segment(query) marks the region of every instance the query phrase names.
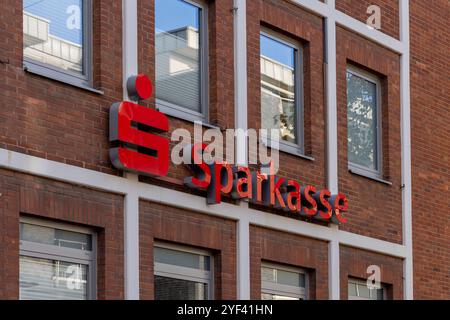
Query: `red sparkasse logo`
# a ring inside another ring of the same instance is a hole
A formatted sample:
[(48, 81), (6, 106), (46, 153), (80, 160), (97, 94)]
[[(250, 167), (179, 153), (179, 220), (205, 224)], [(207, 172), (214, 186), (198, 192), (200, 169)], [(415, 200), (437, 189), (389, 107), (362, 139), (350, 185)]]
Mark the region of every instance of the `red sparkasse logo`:
[[(285, 179), (274, 174), (271, 163), (266, 173), (243, 166), (235, 166), (223, 161), (215, 161), (207, 164), (203, 159), (203, 154), (208, 145), (197, 143), (182, 149), (186, 155), (184, 164), (189, 167), (193, 175), (184, 179), (184, 184), (191, 188), (206, 190), (208, 204), (220, 204), (223, 195), (236, 199), (249, 201), (253, 203), (268, 206), (288, 212), (297, 213), (302, 216), (335, 223), (344, 223), (348, 220), (342, 214), (348, 210), (348, 201), (346, 196), (341, 193), (334, 195), (327, 189), (318, 190), (312, 185), (301, 186), (299, 182)], [(167, 176), (169, 167), (169, 140), (156, 134), (169, 131), (169, 121), (165, 114), (155, 110), (141, 106), (132, 102), (125, 101), (118, 103), (114, 103), (110, 110), (110, 139), (111, 147), (109, 153), (113, 165), (118, 169), (151, 176)], [(130, 98), (134, 100), (147, 99), (151, 97), (153, 91), (151, 81), (143, 74), (128, 78), (127, 87)]]

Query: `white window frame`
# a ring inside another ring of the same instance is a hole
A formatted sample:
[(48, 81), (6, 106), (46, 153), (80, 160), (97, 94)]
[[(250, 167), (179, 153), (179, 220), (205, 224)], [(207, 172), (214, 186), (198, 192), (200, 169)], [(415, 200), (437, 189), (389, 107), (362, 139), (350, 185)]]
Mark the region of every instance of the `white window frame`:
[(172, 244), (159, 242), (155, 242), (154, 247), (155, 248), (167, 249), (182, 252), (209, 257), (210, 261), (210, 270), (202, 270), (168, 264), (160, 263), (155, 261), (153, 257), (154, 265), (154, 275), (169, 278), (201, 283), (207, 285), (207, 300), (214, 300), (214, 256), (208, 251), (176, 244)]
[(83, 19), (83, 74), (80, 74), (59, 68), (50, 64), (37, 61), (31, 58), (23, 56), (23, 66), (25, 71), (49, 78), (98, 93), (102, 93), (102, 92), (93, 88), (93, 13), (92, 0), (83, 0), (83, 10), (82, 15)]
[[(376, 110), (375, 114), (376, 116), (376, 138), (375, 151), (376, 160), (375, 164), (378, 169), (374, 170), (348, 161), (348, 171), (361, 175), (377, 180), (382, 181), (383, 175), (383, 163), (382, 140), (382, 96), (381, 91), (382, 88), (380, 78), (371, 73), (351, 65), (347, 65), (346, 74), (346, 87), (348, 87), (347, 78), (347, 73), (350, 73), (367, 81), (374, 84), (376, 89), (376, 102), (375, 106)], [(348, 98), (347, 96), (346, 107), (346, 114), (348, 114)], [(348, 120), (346, 125), (348, 128)], [(347, 133), (347, 140), (348, 138), (348, 131)]]
[[(295, 96), (294, 101), (296, 112), (296, 128), (295, 132), (297, 139), (297, 143), (286, 141), (280, 139), (278, 145), (278, 149), (283, 152), (307, 158), (309, 158), (305, 155), (304, 140), (304, 75), (303, 69), (304, 61), (303, 63), (304, 55), (303, 46), (297, 41), (289, 37), (279, 33), (266, 27), (262, 26), (260, 32), (259, 36), (264, 36), (293, 48), (295, 50), (294, 63), (294, 69), (295, 83), (294, 94)], [(275, 148), (276, 146), (271, 139), (267, 137), (263, 137), (263, 142), (267, 147)], [(262, 92), (262, 85), (260, 82), (260, 89)], [(260, 58), (262, 54), (260, 51)]]
[(297, 286), (293, 286), (275, 283), (270, 282), (262, 280), (262, 274), (261, 277), (261, 294), (268, 294), (284, 296), (306, 300), (310, 299), (309, 298), (309, 279), (308, 272), (301, 268), (287, 266), (268, 262), (261, 262), (261, 269), (265, 267), (274, 269), (302, 274), (305, 276), (305, 287), (303, 288)]
[(55, 222), (28, 216), (26, 217), (20, 217), (19, 223), (22, 223), (45, 227), (67, 231), (91, 235), (92, 246), (91, 251), (74, 249), (39, 243), (20, 240), (19, 256), (61, 261), (66, 262), (80, 264), (88, 266), (87, 288), (87, 300), (95, 300), (97, 297), (97, 287), (96, 283), (97, 275), (97, 235), (95, 231), (89, 228), (60, 222)]
[[(348, 280), (348, 284), (352, 283), (356, 285), (357, 295), (358, 296), (350, 296), (349, 292), (348, 293), (348, 300), (373, 300), (373, 299), (362, 297), (359, 296), (359, 293), (358, 286), (363, 286), (367, 287), (367, 283), (366, 281), (355, 278), (350, 277)], [(387, 300), (387, 288), (385, 285), (381, 284), (381, 288), (379, 288), (383, 290), (383, 299), (381, 300)], [(375, 290), (369, 290), (371, 296), (373, 294)]]
[(209, 45), (208, 36), (209, 32), (208, 23), (208, 4), (203, 0), (181, 0), (200, 9), (201, 9), (199, 32), (200, 32), (199, 42), (200, 64), (200, 102), (201, 112), (194, 111), (182, 106), (156, 98), (156, 109), (170, 116), (171, 116), (192, 122), (199, 121), (203, 123), (209, 123), (209, 58), (208, 60), (209, 52)]

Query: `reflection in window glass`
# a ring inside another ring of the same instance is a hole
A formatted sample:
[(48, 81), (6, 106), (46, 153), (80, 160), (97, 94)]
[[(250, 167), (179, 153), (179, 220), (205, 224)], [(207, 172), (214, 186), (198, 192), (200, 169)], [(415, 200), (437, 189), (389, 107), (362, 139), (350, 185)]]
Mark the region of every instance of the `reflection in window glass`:
[(179, 0), (155, 0), (155, 20), (156, 64), (156, 84), (155, 93), (156, 97), (166, 103), (183, 107), (196, 112), (201, 113), (201, 94), (200, 57), (201, 35), (204, 30), (201, 30), (201, 22), (202, 9), (199, 7), (185, 1)]
[(376, 289), (368, 287), (366, 282), (362, 280), (354, 279), (350, 279), (348, 283), (348, 300), (384, 300), (384, 292), (385, 288)]
[(83, 0), (23, 0), (23, 37), (24, 57), (32, 60), (38, 63), (48, 65), (62, 70), (80, 75), (84, 74), (83, 57)]
[(187, 252), (168, 249), (164, 248), (156, 247), (155, 246), (154, 251), (155, 262), (167, 264), (175, 265), (183, 267), (193, 268), (203, 270), (209, 270), (210, 268), (209, 264), (210, 258), (207, 256), (200, 255)]
[(88, 266), (86, 265), (66, 262), (62, 261), (37, 258), (24, 256), (20, 256), (19, 266), (20, 268), (20, 300), (83, 300), (87, 299), (87, 280)]
[(348, 160), (349, 162), (371, 170), (379, 170), (377, 163), (377, 111), (377, 91), (376, 84), (350, 72), (347, 72), (347, 110), (348, 132)]
[(262, 293), (261, 298), (261, 300), (303, 300), (303, 299), (295, 297), (284, 296), (280, 295), (272, 294)]
[(265, 35), (261, 34), (260, 38), (261, 48), (261, 113), (261, 125), (263, 129), (275, 129), (280, 131), (280, 139), (293, 143), (297, 143), (297, 116), (295, 90), (296, 83), (295, 74), (296, 65), (295, 64), (297, 50), (293, 47)]
[(155, 300), (206, 300), (208, 296), (207, 291), (207, 284), (197, 282), (178, 279), (159, 276), (155, 276)]

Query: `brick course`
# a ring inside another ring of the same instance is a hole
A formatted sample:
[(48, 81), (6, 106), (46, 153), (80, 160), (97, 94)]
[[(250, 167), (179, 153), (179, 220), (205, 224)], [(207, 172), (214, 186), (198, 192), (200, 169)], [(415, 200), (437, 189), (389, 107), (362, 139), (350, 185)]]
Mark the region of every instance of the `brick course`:
[[(402, 239), (401, 169), (400, 103), (399, 79), (400, 65), (399, 56), (382, 47), (360, 37), (342, 28), (337, 27), (337, 65), (338, 119), (338, 144), (339, 190), (349, 197), (349, 206), (348, 221), (341, 229), (356, 233), (370, 236), (393, 242), (401, 243)], [(381, 82), (382, 98), (381, 104), (382, 114), (382, 170), (383, 178), (393, 184), (389, 185), (373, 180), (352, 174), (348, 170), (347, 143), (347, 113), (346, 72), (348, 64), (352, 64), (366, 70), (379, 77)]]
[(163, 205), (141, 201), (140, 203), (140, 299), (154, 299), (153, 246), (155, 241), (163, 241), (205, 249), (211, 252), (214, 258), (214, 299), (236, 299), (236, 223), (228, 220)]
[(369, 275), (367, 272), (367, 268), (372, 265), (378, 266), (380, 269), (381, 283), (387, 287), (387, 298), (390, 299), (398, 300), (403, 298), (403, 263), (401, 259), (391, 257), (379, 254), (357, 249), (344, 246), (340, 246), (340, 273), (341, 279), (340, 283), (341, 297), (342, 301), (348, 299), (348, 278), (351, 277), (366, 280)]
[[(94, 86), (105, 93), (97, 94), (26, 72), (22, 62), (22, 1), (7, 0), (0, 13), (0, 60), (9, 60), (9, 64), (0, 64), (0, 147), (14, 151), (114, 175), (122, 175), (111, 166), (108, 155), (108, 125), (110, 104), (122, 100), (122, 1), (94, 0), (94, 46), (93, 50)], [(400, 56), (343, 28), (337, 27), (337, 60), (339, 175), (339, 189), (349, 196), (348, 224), (340, 229), (397, 243), (402, 243), (400, 100)], [(447, 0), (410, 1), (411, 47), (411, 85), (414, 270), (415, 299), (450, 298), (450, 235), (450, 155), (449, 106), (450, 38), (448, 28), (450, 5)], [(99, 274), (99, 298), (123, 299), (123, 205), (121, 197), (0, 169), (0, 213), (0, 232), (3, 245), (0, 249), (0, 267), (7, 271), (0, 273), (0, 298), (16, 298), (18, 294), (18, 218), (20, 212), (92, 226), (100, 230), (99, 243), (104, 243), (98, 264), (112, 272)], [(248, 114), (250, 128), (260, 128), (260, 76), (259, 33), (262, 25), (298, 41), (303, 46), (304, 68), (305, 149), (314, 162), (285, 153), (280, 154), (280, 175), (322, 188), (326, 186), (326, 120), (323, 68), (323, 19), (287, 1), (269, 0), (248, 0), (247, 4), (248, 48)], [(216, 297), (235, 298), (235, 226), (234, 222), (141, 201), (141, 293), (143, 298), (153, 298), (152, 269), (152, 251), (153, 237), (213, 250), (219, 258), (215, 262), (227, 267), (218, 270)], [(379, 76), (382, 82), (383, 134), (383, 178), (393, 183), (388, 185), (349, 173), (347, 166), (346, 93), (345, 72), (348, 62)], [(210, 121), (222, 129), (234, 127), (234, 64), (232, 0), (208, 1)], [(264, 229), (251, 227), (252, 298), (259, 298), (259, 260), (266, 259), (317, 270), (315, 298), (327, 298), (326, 247), (322, 242)], [(401, 270), (398, 259), (347, 248), (341, 248), (341, 294), (345, 299), (347, 274), (363, 278), (367, 262), (380, 263), (393, 289), (393, 298), (401, 298)], [(154, 1), (138, 0), (139, 70), (154, 79)], [(372, 3), (381, 7), (383, 33), (399, 38), (398, 4), (396, 0), (353, 1), (336, 0), (336, 8), (363, 22), (367, 19), (366, 9)], [(141, 181), (201, 195), (181, 186), (181, 179), (189, 173), (186, 168), (171, 165), (169, 176), (165, 181), (141, 177)], [(171, 130), (182, 127), (192, 133), (192, 123), (170, 117)], [(141, 104), (154, 108), (154, 98)], [(194, 230), (209, 235), (201, 239)], [(284, 247), (282, 256), (275, 248)]]

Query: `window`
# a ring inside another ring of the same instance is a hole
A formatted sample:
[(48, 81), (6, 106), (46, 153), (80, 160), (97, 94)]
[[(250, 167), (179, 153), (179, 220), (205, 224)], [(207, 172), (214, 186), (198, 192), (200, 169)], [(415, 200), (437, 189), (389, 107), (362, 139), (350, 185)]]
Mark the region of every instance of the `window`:
[(155, 16), (156, 78), (155, 93), (157, 106), (162, 111), (170, 115), (193, 121), (199, 120), (206, 122), (207, 118), (208, 92), (207, 87), (207, 58), (208, 54), (207, 45), (207, 21), (206, 6), (201, 1), (179, 0), (155, 0)]
[(363, 71), (350, 67), (347, 71), (347, 118), (348, 140), (348, 154), (349, 168), (358, 172), (371, 176), (381, 177), (381, 130), (380, 83), (378, 78)]
[(293, 268), (265, 263), (262, 264), (261, 271), (261, 296), (262, 300), (307, 300), (307, 276), (306, 272), (300, 269)]
[(281, 35), (274, 36), (273, 32), (263, 30), (260, 35), (260, 49), (261, 55), (260, 59), (261, 69), (261, 125), (262, 129), (267, 129), (269, 135), (271, 129), (279, 130), (280, 140), (280, 150), (299, 154), (303, 154), (303, 112), (301, 94), (301, 72), (302, 68), (301, 63), (301, 51), (299, 46), (292, 41)]
[(205, 300), (212, 299), (212, 257), (206, 252), (193, 249), (170, 245), (159, 244), (154, 247), (154, 263), (155, 281), (154, 286), (155, 300)]
[(24, 64), (27, 70), (62, 81), (81, 86), (91, 86), (91, 47), (91, 12), (91, 0), (23, 0), (23, 38)]
[(84, 228), (38, 220), (30, 218), (22, 218), (20, 224), (20, 255), (19, 259), (20, 281), (20, 299), (27, 300), (80, 300), (95, 299), (95, 234)]
[(348, 284), (348, 300), (386, 300), (386, 287), (382, 286), (382, 288), (378, 289), (370, 289), (367, 285), (366, 281), (350, 278)]

